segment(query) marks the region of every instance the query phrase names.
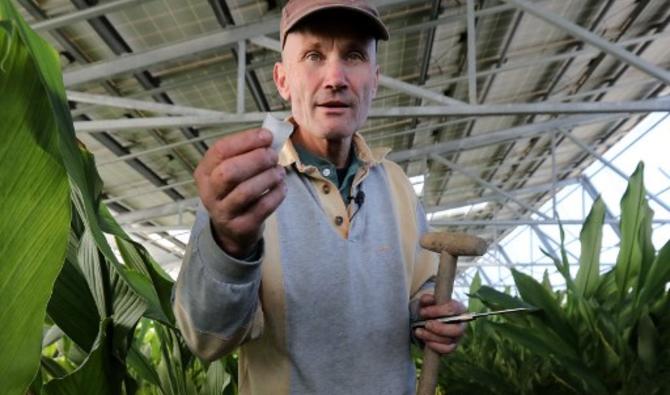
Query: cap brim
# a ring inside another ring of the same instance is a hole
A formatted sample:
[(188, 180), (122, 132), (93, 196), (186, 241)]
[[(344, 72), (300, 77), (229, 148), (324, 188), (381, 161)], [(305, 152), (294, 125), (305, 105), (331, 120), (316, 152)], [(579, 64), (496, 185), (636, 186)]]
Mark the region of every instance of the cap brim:
[[(343, 10), (350, 11), (362, 16), (367, 17), (369, 21), (373, 23), (371, 31), (374, 31), (374, 38), (381, 40), (389, 40), (389, 33), (386, 27), (378, 16), (369, 13), (356, 7), (338, 4), (339, 5), (325, 5), (311, 9), (303, 15), (298, 16), (291, 24), (286, 27), (285, 34), (286, 35), (301, 21), (310, 16), (316, 13), (334, 10)], [(282, 42), (285, 41), (286, 37), (282, 37)]]

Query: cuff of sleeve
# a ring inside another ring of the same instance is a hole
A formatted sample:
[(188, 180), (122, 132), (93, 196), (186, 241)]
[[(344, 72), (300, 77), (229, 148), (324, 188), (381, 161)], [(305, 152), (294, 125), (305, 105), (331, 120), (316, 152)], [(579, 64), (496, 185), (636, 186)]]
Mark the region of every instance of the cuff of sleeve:
[(232, 257), (222, 250), (216, 242), (212, 233), (211, 226), (205, 226), (203, 230), (198, 237), (197, 244), (198, 253), (201, 257), (203, 263), (208, 271), (213, 274), (216, 280), (220, 282), (240, 284), (253, 282), (260, 278), (260, 265), (264, 251), (264, 243), (262, 238), (261, 240), (253, 253), (248, 257), (249, 259), (242, 260)]

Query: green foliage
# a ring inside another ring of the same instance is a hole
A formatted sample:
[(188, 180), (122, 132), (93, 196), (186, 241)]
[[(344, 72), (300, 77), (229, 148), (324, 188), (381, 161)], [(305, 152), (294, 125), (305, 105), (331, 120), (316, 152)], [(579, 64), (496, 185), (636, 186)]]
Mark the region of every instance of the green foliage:
[(471, 291), (477, 309), (483, 304), (493, 309), (532, 305), (542, 308), (541, 314), (509, 316), (477, 321), (469, 324), (464, 342), (455, 354), (444, 359), (440, 385), (445, 393), (518, 394), (557, 393), (596, 394), (664, 394), (670, 392), (670, 293), (666, 288), (670, 280), (670, 241), (657, 254), (651, 242), (651, 221), (653, 214), (644, 198), (643, 167), (641, 163), (632, 176), (621, 202), (622, 211), (620, 248), (616, 264), (611, 270), (601, 274), (599, 261), (605, 208), (601, 199), (596, 200), (580, 234), (581, 252), (579, 269), (574, 279), (569, 273), (564, 246), (560, 259), (553, 262), (566, 281), (567, 291), (552, 291), (547, 278), (540, 282), (518, 271), (511, 270), (519, 292), (519, 299), (480, 284), (479, 277), (475, 277)]
[[(20, 32), (15, 25), (9, 22), (15, 11), (5, 2), (0, 2), (0, 116), (2, 122), (2, 143), (0, 147), (0, 162), (2, 166), (0, 173), (0, 244), (0, 298), (3, 302), (0, 317), (3, 327), (0, 331), (0, 386), (5, 394), (23, 394), (33, 380), (39, 365), (42, 328), (51, 290), (62, 265), (66, 250), (70, 217), (68, 178), (58, 151), (59, 142), (55, 120), (33, 116), (38, 112), (51, 112), (52, 104), (44, 94), (44, 87), (38, 67), (33, 60), (31, 48), (21, 40)], [(58, 56), (54, 50), (43, 52), (43, 62), (58, 65)]]
[[(0, 117), (3, 121), (3, 143), (0, 147), (2, 197), (0, 231), (2, 262), (0, 266), (0, 297), (6, 303), (0, 314), (3, 327), (0, 336), (3, 351), (0, 355), (0, 380), (3, 394), (179, 394), (221, 394), (232, 389), (230, 370), (235, 368), (234, 358), (204, 366), (189, 352), (175, 327), (170, 300), (173, 282), (140, 244), (134, 243), (115, 221), (101, 202), (102, 184), (92, 156), (77, 142), (65, 95), (57, 52), (31, 30), (9, 1), (0, 1)], [(123, 260), (116, 257), (105, 233), (114, 238)]]

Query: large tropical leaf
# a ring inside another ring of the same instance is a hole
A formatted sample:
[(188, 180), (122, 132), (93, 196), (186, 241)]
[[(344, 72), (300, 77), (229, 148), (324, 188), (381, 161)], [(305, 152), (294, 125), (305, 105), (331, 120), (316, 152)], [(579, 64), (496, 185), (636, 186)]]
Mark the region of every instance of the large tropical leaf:
[(600, 258), (602, 239), (602, 230), (606, 209), (605, 205), (600, 197), (594, 203), (590, 212), (587, 217), (580, 233), (581, 250), (579, 262), (579, 268), (575, 280), (575, 290), (577, 295), (583, 297), (589, 297), (595, 292), (599, 283), (599, 278)]
[(527, 331), (527, 328), (523, 328), (503, 323), (494, 324), (498, 331), (509, 339), (514, 341), (526, 348), (533, 353), (542, 356), (547, 356), (555, 359), (566, 370), (566, 374), (572, 379), (580, 380), (583, 385), (586, 393), (603, 394), (607, 393), (606, 388), (602, 381), (586, 366), (581, 361), (570, 349), (565, 343), (561, 342), (559, 338), (553, 336), (548, 332)]
[(108, 333), (110, 329), (111, 319), (106, 319), (100, 322), (99, 334), (95, 342), (91, 352), (81, 366), (78, 367), (75, 371), (64, 377), (51, 380), (45, 387), (47, 395), (78, 395), (85, 394), (108, 395), (116, 395), (121, 393), (121, 379), (124, 373), (122, 368), (116, 359), (109, 357), (110, 353), (110, 341)]
[(562, 337), (568, 346), (572, 346), (576, 344), (577, 337), (566, 316), (565, 312), (557, 301), (555, 296), (532, 277), (516, 270), (512, 269), (512, 273), (519, 292), (523, 300), (541, 309), (541, 315), (545, 318), (549, 328), (550, 328)]
[(144, 380), (160, 388), (160, 380), (154, 366), (153, 366), (151, 361), (140, 351), (134, 342), (131, 346), (127, 355), (127, 363), (130, 368), (133, 369), (140, 379)]
[(148, 303), (146, 316), (153, 319), (159, 320), (164, 323), (173, 326), (175, 321), (171, 306), (171, 300), (173, 281), (153, 259), (143, 247), (137, 243), (129, 239), (127, 235), (123, 234), (122, 236), (117, 235), (116, 239), (117, 245), (126, 265), (145, 277), (153, 285), (149, 290), (152, 292), (144, 298)]
[(477, 312), (484, 311), (485, 306), (483, 304), (480, 299), (474, 296), (481, 287), (481, 279), (478, 270), (471, 283), (470, 288), (470, 295), (468, 305), (468, 311), (473, 312)]
[(226, 360), (218, 360), (211, 363), (207, 369), (206, 380), (202, 389), (199, 395), (221, 395), (226, 388), (231, 382), (231, 375), (226, 370)]
[(67, 259), (58, 277), (48, 305), (48, 313), (52, 320), (79, 346), (84, 350), (90, 351), (98, 333), (100, 318), (95, 302), (84, 277), (76, 263), (72, 263), (70, 259)]
[(498, 291), (495, 289), (488, 286), (482, 286), (472, 295), (479, 299), (485, 304), (491, 308), (498, 309), (504, 309), (525, 307), (530, 308), (535, 307), (525, 302), (508, 294)]
[[(0, 146), (0, 219), (0, 257), (0, 300), (4, 301), (0, 313), (0, 343), (3, 349), (0, 355), (0, 380), (3, 394), (23, 394), (31, 383), (39, 365), (42, 327), (51, 290), (64, 260), (70, 222), (69, 185), (58, 150), (58, 127), (51, 104), (47, 99), (48, 89), (41, 78), (25, 41), (18, 33), (15, 18), (15, 11), (10, 2), (2, 1), (0, 5), (0, 98), (0, 111), (2, 142)], [(34, 43), (39, 49), (42, 63), (58, 67), (58, 55), (40, 40)]]
[(620, 304), (629, 293), (631, 287), (635, 284), (634, 281), (640, 270), (643, 258), (642, 246), (638, 237), (642, 225), (645, 221), (645, 216), (649, 214), (648, 207), (645, 197), (645, 190), (643, 182), (643, 176), (644, 164), (640, 163), (631, 177), (625, 193), (621, 201), (621, 220), (620, 224), (621, 236), (621, 241), (620, 248), (616, 263), (615, 272), (615, 278), (619, 296), (618, 300)]
[(637, 306), (645, 305), (661, 296), (665, 290), (666, 285), (670, 280), (670, 241), (668, 241), (661, 249), (656, 257), (647, 274), (639, 295)]

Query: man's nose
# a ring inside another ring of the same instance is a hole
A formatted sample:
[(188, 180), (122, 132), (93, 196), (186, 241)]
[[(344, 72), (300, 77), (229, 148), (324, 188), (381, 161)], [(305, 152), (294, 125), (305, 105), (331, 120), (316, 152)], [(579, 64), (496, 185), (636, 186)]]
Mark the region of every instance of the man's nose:
[(327, 63), (325, 73), (324, 84), (326, 89), (337, 91), (345, 89), (348, 87), (347, 79), (346, 66), (339, 60), (334, 60)]

